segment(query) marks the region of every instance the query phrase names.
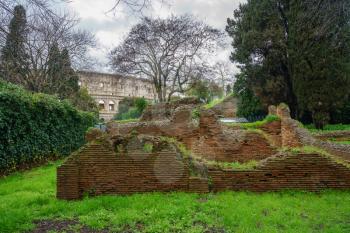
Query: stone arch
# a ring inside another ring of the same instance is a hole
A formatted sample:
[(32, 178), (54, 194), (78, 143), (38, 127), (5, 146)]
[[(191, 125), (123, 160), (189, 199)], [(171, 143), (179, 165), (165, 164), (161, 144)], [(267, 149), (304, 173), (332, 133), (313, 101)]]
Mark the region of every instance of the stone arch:
[(100, 110), (104, 110), (105, 108), (105, 101), (104, 100), (100, 100), (99, 99), (98, 104)]
[(109, 111), (115, 111), (115, 102), (111, 100), (109, 102), (108, 108), (109, 106)]

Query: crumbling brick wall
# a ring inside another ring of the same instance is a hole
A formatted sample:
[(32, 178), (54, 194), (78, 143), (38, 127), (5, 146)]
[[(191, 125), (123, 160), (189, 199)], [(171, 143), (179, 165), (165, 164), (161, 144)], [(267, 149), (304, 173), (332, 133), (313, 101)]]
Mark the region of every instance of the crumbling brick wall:
[(61, 166), (57, 170), (57, 197), (60, 199), (65, 199), (69, 200), (81, 198), (84, 194), (96, 195), (107, 194), (127, 194), (158, 191), (164, 192), (175, 191), (208, 192), (208, 181), (202, 178), (190, 177), (188, 161), (181, 158), (175, 151), (161, 151), (156, 153), (136, 152), (136, 151), (126, 154), (117, 154), (100, 144), (87, 146), (73, 158), (69, 159)]
[(297, 155), (286, 155), (280, 158), (269, 159), (265, 164), (254, 170), (238, 171), (218, 169), (210, 169), (208, 173), (209, 177), (211, 177), (213, 190), (217, 192), (226, 190), (253, 191), (261, 192), (264, 191), (273, 191), (287, 189), (297, 189), (313, 191), (318, 191), (329, 188), (336, 189), (350, 189), (350, 169), (341, 164), (337, 163), (331, 159), (317, 154), (299, 154)]
[(311, 146), (319, 148), (324, 150), (333, 155), (337, 156), (346, 161), (350, 163), (350, 145), (342, 145), (327, 141), (323, 141), (311, 135), (311, 133), (306, 129), (300, 126), (298, 122), (290, 117), (290, 112), (288, 106), (282, 104), (277, 107), (277, 114), (281, 119), (281, 139), (283, 147), (294, 147)]
[(185, 98), (170, 102), (159, 103), (152, 105), (147, 106), (142, 115), (140, 121), (155, 121), (170, 120), (172, 117), (175, 111), (178, 107), (186, 106), (192, 109), (200, 105), (201, 103), (197, 98), (191, 97), (187, 97), (189, 98)]
[(272, 138), (276, 141), (276, 145), (271, 145), (269, 141), (262, 135), (256, 132), (251, 132), (244, 130), (239, 130), (229, 127), (225, 127), (219, 122), (216, 113), (210, 110), (201, 110), (198, 126), (193, 123), (191, 114), (192, 108), (187, 106), (183, 106), (176, 109), (173, 114), (172, 119), (168, 120), (147, 122), (141, 122), (125, 124), (120, 124), (114, 123), (110, 124), (108, 131), (110, 135), (124, 135), (134, 131), (138, 133), (156, 136), (163, 136), (175, 138), (183, 143), (197, 156), (210, 160), (215, 160), (225, 162), (246, 162), (252, 160), (262, 160), (276, 153), (276, 148), (280, 143), (279, 135), (280, 128), (280, 124), (267, 126), (264, 130), (268, 133), (270, 133)]

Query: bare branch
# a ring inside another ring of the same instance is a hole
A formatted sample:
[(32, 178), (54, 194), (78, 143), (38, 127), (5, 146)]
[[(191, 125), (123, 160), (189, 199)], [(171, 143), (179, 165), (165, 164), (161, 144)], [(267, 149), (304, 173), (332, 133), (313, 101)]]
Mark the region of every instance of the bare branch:
[(198, 66), (201, 66), (207, 58), (206, 54), (216, 47), (217, 43), (221, 38), (223, 34), (219, 31), (199, 21), (188, 15), (182, 16), (173, 16), (167, 19), (152, 19), (146, 17), (142, 18), (142, 22), (133, 27), (124, 42), (112, 51), (110, 55), (111, 64), (114, 69), (119, 72), (131, 74), (141, 74), (145, 77), (153, 81), (158, 94), (159, 101), (165, 101), (171, 97), (175, 92), (183, 93), (192, 77), (201, 70)]

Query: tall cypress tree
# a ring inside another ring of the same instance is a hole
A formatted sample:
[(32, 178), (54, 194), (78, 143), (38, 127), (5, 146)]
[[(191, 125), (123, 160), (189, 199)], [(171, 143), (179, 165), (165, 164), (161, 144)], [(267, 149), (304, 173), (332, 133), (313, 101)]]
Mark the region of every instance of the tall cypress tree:
[(74, 70), (71, 65), (71, 62), (68, 50), (65, 47), (62, 51), (61, 55), (62, 71), (61, 79), (64, 80), (65, 85), (59, 90), (59, 94), (61, 98), (67, 98), (78, 92), (79, 88), (78, 83), (78, 76)]
[(44, 92), (49, 94), (53, 94), (57, 93), (60, 80), (61, 72), (62, 74), (62, 69), (61, 54), (57, 43), (53, 43), (50, 48), (49, 50), (48, 59), (48, 63), (46, 83), (45, 87)]
[(29, 63), (28, 61), (29, 57), (26, 51), (25, 45), (27, 37), (27, 26), (26, 13), (25, 8), (21, 5), (17, 5), (14, 9), (13, 13), (13, 17), (10, 22), (9, 28), (9, 32), (6, 38), (6, 43), (1, 52), (1, 75), (5, 80), (19, 84), (22, 84), (26, 86), (25, 78), (29, 71)]
[(51, 47), (49, 51), (48, 65), (47, 76), (47, 87), (45, 90), (46, 93), (58, 95), (59, 98), (64, 99), (68, 98), (77, 93), (79, 89), (78, 82), (78, 76), (75, 72), (71, 66), (71, 63), (69, 53), (67, 49), (63, 49), (61, 53), (57, 43), (54, 43)]

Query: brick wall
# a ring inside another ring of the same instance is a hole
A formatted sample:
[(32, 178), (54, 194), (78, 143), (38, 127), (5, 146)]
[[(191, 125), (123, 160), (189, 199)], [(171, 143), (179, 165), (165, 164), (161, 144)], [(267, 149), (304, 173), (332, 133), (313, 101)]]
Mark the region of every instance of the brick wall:
[(100, 145), (89, 145), (80, 152), (74, 159), (70, 159), (57, 169), (57, 197), (60, 199), (65, 199), (69, 200), (81, 198), (86, 192), (91, 195), (112, 194), (128, 194), (144, 192), (163, 191), (161, 192), (174, 191), (208, 192), (208, 188), (207, 181), (200, 178), (194, 178), (189, 176), (188, 161), (182, 159), (179, 155), (172, 151), (163, 151), (156, 153), (133, 152), (128, 154), (116, 154)]
[(350, 189), (350, 169), (341, 164), (334, 162), (333, 160), (317, 154), (300, 154), (296, 155), (287, 155), (267, 160), (266, 163), (255, 170), (239, 171), (216, 169), (210, 169), (208, 173), (212, 180), (213, 191), (233, 190), (256, 191), (273, 191), (285, 189), (297, 189), (313, 191), (317, 191), (328, 188), (341, 189)]
[(202, 136), (198, 139), (192, 142), (192, 146), (191, 147), (193, 154), (204, 158), (208, 160), (214, 160), (224, 162), (239, 162), (244, 163), (253, 160), (259, 161), (267, 158), (271, 156), (277, 152), (275, 148), (269, 144), (269, 143), (264, 137), (257, 133), (251, 132), (247, 132), (241, 131), (240, 141), (236, 141), (233, 137), (228, 137), (223, 134), (212, 136)]

